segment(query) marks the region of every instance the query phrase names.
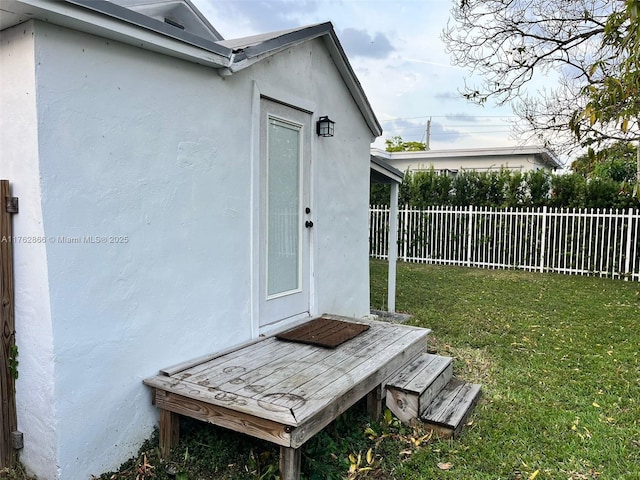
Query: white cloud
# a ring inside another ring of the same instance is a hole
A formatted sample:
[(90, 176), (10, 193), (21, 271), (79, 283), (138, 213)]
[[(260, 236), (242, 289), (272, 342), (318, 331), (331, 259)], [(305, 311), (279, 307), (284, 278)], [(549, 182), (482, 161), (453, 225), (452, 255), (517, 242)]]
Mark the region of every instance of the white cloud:
[(432, 131), (433, 147), (464, 148), (478, 146), (505, 146), (517, 143), (509, 138), (509, 127), (505, 121), (493, 118), (492, 127), (472, 128), (456, 127), (462, 122), (471, 125), (483, 125), (480, 121), (469, 121), (486, 115), (512, 116), (510, 107), (495, 108), (490, 106), (480, 107), (466, 102), (459, 92), (464, 86), (466, 71), (451, 65), (439, 35), (446, 25), (451, 4), (449, 0), (400, 1), (310, 0), (193, 0), (196, 5), (216, 28), (227, 38), (239, 37), (321, 22), (331, 21), (355, 71), (379, 119), (414, 119), (405, 124), (382, 122), (388, 129), (376, 144), (384, 146), (384, 138), (399, 134), (407, 140), (419, 140), (423, 137), (427, 119), (433, 116)]

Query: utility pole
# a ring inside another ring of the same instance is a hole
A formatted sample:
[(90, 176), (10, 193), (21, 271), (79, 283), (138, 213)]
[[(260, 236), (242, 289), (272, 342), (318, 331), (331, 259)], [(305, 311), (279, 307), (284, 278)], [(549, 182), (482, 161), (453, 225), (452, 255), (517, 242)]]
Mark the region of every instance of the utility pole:
[(425, 143), (427, 152), (429, 149), (430, 151), (430, 146), (431, 126), (431, 120), (432, 122), (431, 116), (427, 122), (426, 135), (426, 143)]

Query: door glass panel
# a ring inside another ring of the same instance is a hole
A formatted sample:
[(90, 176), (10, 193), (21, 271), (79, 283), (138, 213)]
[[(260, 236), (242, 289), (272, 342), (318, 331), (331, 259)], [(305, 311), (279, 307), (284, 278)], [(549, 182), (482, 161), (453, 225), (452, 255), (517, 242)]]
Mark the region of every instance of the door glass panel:
[(267, 262), (267, 295), (271, 297), (299, 290), (300, 284), (301, 247), (300, 242), (301, 235), (300, 206), (300, 127), (269, 117), (268, 138), (267, 227), (268, 231)]

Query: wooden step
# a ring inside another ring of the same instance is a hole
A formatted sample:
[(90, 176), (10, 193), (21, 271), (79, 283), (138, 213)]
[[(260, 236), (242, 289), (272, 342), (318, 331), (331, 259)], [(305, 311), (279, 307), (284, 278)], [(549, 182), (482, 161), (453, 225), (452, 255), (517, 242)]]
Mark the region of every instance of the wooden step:
[(409, 424), (413, 421), (418, 420), (447, 383), (452, 379), (453, 365), (452, 358), (423, 353), (410, 362), (388, 381), (386, 387), (386, 404), (393, 414), (405, 424)]
[(422, 421), (429, 427), (437, 431), (445, 438), (457, 438), (479, 399), (481, 394), (481, 385), (477, 384), (467, 383), (457, 379), (452, 379), (440, 392), (421, 416)]

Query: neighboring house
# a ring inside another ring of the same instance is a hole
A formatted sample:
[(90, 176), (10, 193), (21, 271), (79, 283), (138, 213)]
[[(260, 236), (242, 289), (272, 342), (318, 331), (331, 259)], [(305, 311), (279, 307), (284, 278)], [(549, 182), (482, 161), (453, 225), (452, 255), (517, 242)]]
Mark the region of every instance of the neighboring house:
[[(23, 464), (41, 480), (80, 480), (115, 468), (135, 452), (157, 424), (158, 414), (142, 381), (163, 367), (231, 347), (323, 312), (361, 318), (369, 313), (368, 213), (370, 144), (382, 131), (330, 23), (237, 40), (223, 40), (189, 1), (141, 2), (119, 0), (122, 5), (96, 0), (1, 0), (0, 93), (0, 177), (11, 180), (13, 195), (19, 197), (19, 213), (14, 216), (15, 313), (20, 365), (17, 386), (18, 429), (24, 433)], [(336, 123), (333, 138), (316, 134), (317, 121), (325, 115)]]
[(541, 147), (517, 146), (519, 147), (508, 147), (465, 149), (437, 150), (402, 152), (388, 152), (377, 149), (372, 149), (371, 154), (384, 160), (397, 169), (403, 172), (409, 171), (411, 172), (428, 170), (432, 168), (438, 172), (455, 175), (460, 171), (468, 170), (483, 171), (499, 171), (500, 169), (515, 170), (523, 172), (543, 169), (552, 170), (563, 167), (561, 162), (551, 150)]

